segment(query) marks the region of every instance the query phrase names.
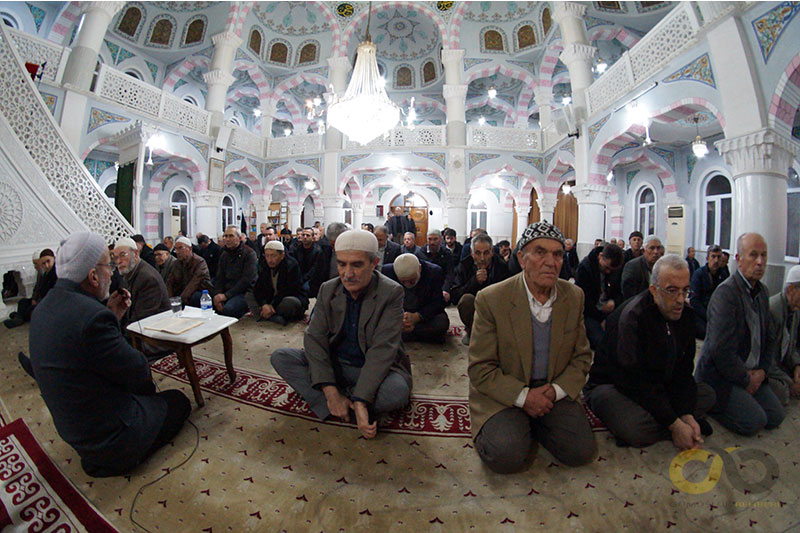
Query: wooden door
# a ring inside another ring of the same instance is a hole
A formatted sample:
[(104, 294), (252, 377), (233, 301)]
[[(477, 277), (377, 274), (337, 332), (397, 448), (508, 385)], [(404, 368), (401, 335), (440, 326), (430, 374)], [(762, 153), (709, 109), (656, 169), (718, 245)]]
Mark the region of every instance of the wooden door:
[(531, 208), (529, 212), (528, 225), (537, 222), (541, 220), (541, 215), (537, 200), (538, 196), (536, 189), (532, 189), (531, 193), (530, 202)]
[(428, 219), (428, 212), (427, 208), (409, 207), (408, 211), (416, 227), (416, 244), (419, 246), (425, 246), (427, 243)]
[(578, 207), (577, 200), (573, 194), (564, 194), (559, 187), (557, 201), (554, 213), (554, 225), (560, 229), (565, 237), (577, 242), (578, 222)]

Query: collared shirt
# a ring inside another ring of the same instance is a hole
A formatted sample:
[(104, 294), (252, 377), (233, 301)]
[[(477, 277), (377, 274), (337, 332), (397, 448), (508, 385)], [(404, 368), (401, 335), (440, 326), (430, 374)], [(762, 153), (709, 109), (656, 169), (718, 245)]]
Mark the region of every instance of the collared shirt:
[[(557, 297), (557, 285), (552, 286), (550, 298), (544, 304), (540, 303), (533, 295), (528, 286), (524, 273), (522, 279), (532, 316), (539, 322), (546, 322), (551, 319), (553, 305)], [(530, 387), (523, 387), (514, 404), (516, 407), (523, 408)], [(556, 394), (555, 402), (563, 399), (566, 395), (565, 391), (557, 384), (551, 382)]]

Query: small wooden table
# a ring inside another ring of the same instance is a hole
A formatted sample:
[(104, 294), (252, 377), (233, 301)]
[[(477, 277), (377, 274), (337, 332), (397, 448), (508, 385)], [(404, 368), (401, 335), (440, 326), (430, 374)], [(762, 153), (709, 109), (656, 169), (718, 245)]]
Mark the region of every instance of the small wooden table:
[(181, 367), (185, 369), (194, 394), (197, 405), (202, 407), (204, 403), (192, 354), (192, 347), (207, 342), (219, 334), (222, 339), (226, 366), (231, 384), (235, 381), (236, 373), (233, 364), (233, 342), (228, 327), (237, 322), (237, 319), (216, 314), (198, 319), (203, 320), (203, 324), (178, 335), (171, 334), (145, 327), (157, 325), (160, 321), (174, 317), (171, 309), (127, 325), (127, 330), (131, 335), (134, 348), (141, 349), (141, 342), (148, 340), (157, 341), (159, 345), (175, 350)]

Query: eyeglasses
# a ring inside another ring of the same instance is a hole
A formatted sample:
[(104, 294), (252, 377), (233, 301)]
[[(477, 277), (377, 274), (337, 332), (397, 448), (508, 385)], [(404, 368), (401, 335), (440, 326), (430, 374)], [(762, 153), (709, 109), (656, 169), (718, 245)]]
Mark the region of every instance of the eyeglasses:
[(666, 293), (669, 297), (674, 299), (681, 295), (686, 299), (689, 299), (692, 295), (692, 291), (688, 288), (684, 289), (680, 289), (676, 287), (671, 287), (665, 288), (657, 286), (658, 289)]
[(130, 255), (130, 253), (128, 252), (119, 252), (113, 254), (113, 258), (128, 258)]
[(94, 266), (103, 266), (113, 270), (114, 266), (113, 262), (109, 262), (111, 263), (98, 263)]

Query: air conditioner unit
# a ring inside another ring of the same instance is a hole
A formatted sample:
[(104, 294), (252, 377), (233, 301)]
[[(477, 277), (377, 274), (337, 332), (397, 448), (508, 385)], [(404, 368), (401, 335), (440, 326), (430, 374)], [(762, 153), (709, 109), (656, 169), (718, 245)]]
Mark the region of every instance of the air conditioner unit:
[(576, 130), (574, 117), (571, 104), (560, 108), (554, 109), (552, 113), (552, 119), (556, 129), (556, 131), (559, 136), (574, 133)]
[(177, 238), (178, 233), (181, 229), (181, 211), (179, 207), (168, 207), (164, 210), (163, 217), (164, 222), (163, 227), (164, 236), (168, 235)]
[(686, 209), (684, 205), (678, 205), (676, 206), (668, 206), (667, 211), (666, 252), (676, 254), (683, 258), (686, 245)]

